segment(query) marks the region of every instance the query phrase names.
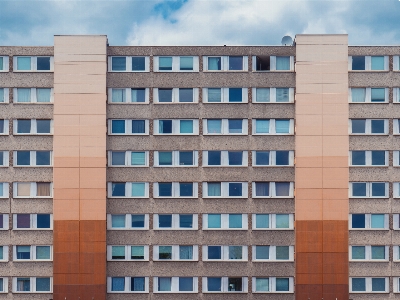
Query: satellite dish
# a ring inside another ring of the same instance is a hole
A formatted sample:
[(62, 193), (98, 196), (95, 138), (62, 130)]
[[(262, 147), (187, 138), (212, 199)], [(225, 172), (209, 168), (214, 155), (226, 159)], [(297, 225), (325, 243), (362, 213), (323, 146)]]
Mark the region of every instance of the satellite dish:
[(293, 44), (293, 39), (289, 36), (285, 36), (283, 37), (281, 42), (282, 46), (292, 46)]

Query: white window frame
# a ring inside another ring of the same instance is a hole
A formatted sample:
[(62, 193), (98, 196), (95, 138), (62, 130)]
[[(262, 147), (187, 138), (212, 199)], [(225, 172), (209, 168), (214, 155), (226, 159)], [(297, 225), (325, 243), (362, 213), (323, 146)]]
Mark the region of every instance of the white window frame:
[[(53, 292), (53, 277), (45, 276), (29, 277), (31, 276), (20, 276), (16, 277), (12, 277), (12, 291), (13, 293), (24, 294), (32, 293), (49, 294)], [(36, 291), (36, 279), (39, 278), (50, 278), (50, 291)], [(30, 278), (30, 291), (17, 291), (17, 279), (20, 278)]]
[(242, 230), (248, 230), (248, 215), (246, 214), (241, 214), (242, 216), (242, 227), (240, 228), (229, 228), (229, 216), (230, 214), (223, 213), (219, 214), (221, 215), (221, 227), (219, 228), (208, 228), (208, 213), (204, 213), (203, 216), (203, 230), (235, 230), (233, 231)]
[[(381, 167), (388, 166), (389, 164), (389, 151), (385, 151), (385, 164), (383, 165), (372, 165), (372, 152), (375, 151), (382, 151), (380, 150), (350, 150), (349, 153), (349, 166), (354, 167)], [(365, 153), (365, 165), (353, 165), (352, 160), (352, 152), (355, 151), (364, 151)]]
[[(162, 55), (164, 56), (154, 56), (153, 59), (153, 65), (154, 72), (199, 72), (199, 57), (197, 56), (186, 55), (178, 56), (166, 55)], [(159, 58), (161, 57), (171, 57), (172, 59), (172, 70), (159, 70)], [(192, 57), (193, 59), (193, 70), (180, 70), (180, 58), (182, 57)]]
[[(229, 104), (237, 104), (248, 103), (248, 88), (243, 87), (245, 88), (237, 87), (242, 89), (242, 101), (240, 102), (229, 102), (229, 88), (224, 88), (216, 87), (214, 88), (211, 87), (207, 88), (203, 88), (203, 103), (214, 104), (228, 103)], [(217, 89), (215, 88), (221, 89), (221, 101), (219, 102), (208, 102), (208, 89)], [(234, 88), (236, 87), (231, 87)]]
[[(164, 262), (177, 261), (198, 261), (198, 245), (154, 245), (153, 248), (153, 261), (160, 261)], [(191, 259), (180, 259), (180, 246), (192, 246), (193, 248), (193, 258)], [(172, 247), (172, 258), (170, 259), (159, 259), (159, 247), (162, 246), (168, 246)]]
[[(371, 95), (372, 97), (372, 91), (371, 93), (372, 88), (364, 88), (360, 87), (365, 90), (365, 97), (364, 102), (353, 102), (352, 99), (352, 89), (354, 88), (349, 88), (348, 93), (348, 102), (354, 104), (363, 104), (367, 103), (380, 104), (388, 103), (389, 101), (389, 88), (379, 87), (376, 88), (384, 88), (385, 90), (385, 101), (381, 102), (372, 102)], [(359, 89), (358, 87), (357, 89)]]
[[(23, 55), (19, 56), (14, 56), (13, 59), (13, 72), (46, 72), (46, 73), (50, 72), (54, 72), (54, 56), (47, 55), (35, 56), (30, 56)], [(31, 59), (31, 69), (29, 70), (18, 70), (17, 67), (17, 63), (18, 57), (30, 57)], [(37, 58), (40, 57), (50, 57), (50, 70), (37, 70)]]
[[(126, 72), (135, 72), (133, 73), (139, 72), (137, 73), (149, 72), (150, 70), (150, 57), (148, 56), (143, 55), (129, 56), (117, 55), (113, 55), (115, 56), (108, 56), (108, 72), (113, 72), (117, 73)], [(114, 57), (125, 57), (126, 59), (126, 70), (112, 70), (112, 58)], [(132, 70), (132, 57), (145, 57), (145, 70)]]
[[(172, 182), (172, 195), (170, 196), (160, 196), (159, 193), (159, 185), (158, 187), (159, 182), (154, 182), (153, 185), (153, 198), (198, 198), (198, 183), (196, 182)], [(192, 183), (193, 185), (193, 196), (180, 196), (180, 183)], [(165, 182), (160, 182), (163, 183)]]
[(9, 72), (9, 56), (5, 56), (1, 55), (0, 58), (3, 58), (3, 69), (0, 69), (0, 72)]
[[(128, 167), (139, 168), (148, 167), (149, 165), (149, 151), (137, 150), (138, 151), (133, 150), (129, 151), (120, 151), (116, 150), (114, 151), (110, 150), (112, 151), (108, 151), (108, 167)], [(132, 152), (144, 152), (145, 154), (145, 164), (143, 165), (132, 165), (131, 162), (131, 156)], [(112, 152), (124, 152), (125, 154), (125, 164), (123, 165), (112, 165)]]
[(0, 259), (0, 263), (4, 262), (8, 262), (9, 260), (9, 246), (7, 245), (0, 245), (1, 248), (2, 246), (3, 255), (3, 259)]
[[(198, 103), (199, 99), (199, 89), (197, 88), (193, 88), (187, 87), (189, 88), (166, 88), (167, 89), (171, 89), (172, 91), (172, 95), (171, 102), (159, 102), (159, 88), (153, 88), (153, 102), (156, 104), (170, 104), (174, 103), (181, 104), (193, 104)], [(192, 89), (193, 91), (193, 95), (192, 102), (180, 102), (179, 95), (179, 90), (181, 89)], [(164, 88), (160, 88), (163, 89), (165, 89)]]
[(393, 71), (400, 71), (400, 65), (399, 60), (400, 62), (399, 56), (393, 56)]
[[(186, 230), (184, 231), (191, 230), (198, 230), (198, 214), (191, 214), (192, 216), (192, 220), (193, 224), (192, 228), (190, 228), (180, 227), (180, 221), (179, 216), (182, 214), (166, 214), (167, 215), (172, 215), (172, 217), (171, 228), (160, 228), (159, 225), (159, 214), (154, 214), (153, 217), (153, 229), (156, 230)], [(187, 214), (183, 214), (181, 215), (185, 215)], [(164, 214), (162, 214), (162, 215), (166, 215)]]
[[(389, 120), (387, 119), (358, 119), (354, 118), (356, 119), (349, 119), (349, 135), (388, 135), (389, 133)], [(365, 133), (352, 133), (352, 120), (365, 120)], [(371, 133), (371, 120), (384, 120), (384, 133)]]
[[(294, 133), (294, 119), (289, 119), (289, 133), (276, 133), (276, 121), (279, 120), (283, 120), (281, 119), (252, 119), (252, 135), (293, 135)], [(256, 124), (257, 120), (269, 120), (269, 133), (257, 133), (256, 130)], [(283, 119), (286, 120), (288, 119)]]
[[(389, 246), (383, 245), (349, 245), (349, 261), (356, 262), (363, 262), (367, 261), (374, 262), (382, 262), (389, 261)], [(384, 246), (385, 248), (385, 259), (372, 259), (372, 246)], [(352, 256), (352, 246), (365, 247), (365, 259), (353, 259)]]
[[(33, 104), (31, 103), (40, 104), (52, 104), (54, 101), (54, 88), (48, 88), (45, 87), (41, 88), (28, 88), (29, 89), (31, 90), (30, 95), (31, 97), (30, 102), (18, 102), (18, 89), (21, 89), (19, 88), (14, 88), (13, 91), (13, 103), (16, 104)], [(38, 102), (37, 99), (37, 92), (36, 94), (37, 89), (44, 89), (44, 88), (49, 89), (50, 89), (50, 101), (48, 102)], [(28, 89), (26, 88), (24, 88), (22, 89)]]
[[(294, 88), (288, 88), (289, 89), (289, 101), (287, 102), (277, 102), (276, 99), (276, 89), (278, 88), (268, 87), (260, 87), (258, 88), (254, 87), (252, 89), (252, 103), (262, 104), (263, 103), (274, 103), (281, 104), (294, 103)], [(257, 102), (257, 90), (260, 88), (267, 88), (270, 90), (270, 101), (268, 102)], [(281, 87), (283, 88), (287, 88), (287, 87)], [(261, 71), (256, 71), (259, 72), (263, 72)]]
[[(108, 198), (149, 198), (149, 182), (109, 182), (107, 183), (108, 191)], [(136, 196), (128, 195), (132, 193), (132, 183), (144, 183), (145, 185), (145, 191), (144, 196)], [(112, 196), (112, 184), (115, 183), (125, 183), (125, 196)]]
[[(199, 120), (197, 119), (171, 119), (165, 118), (167, 119), (158, 119), (154, 120), (154, 124), (153, 135), (167, 136), (170, 135), (186, 135), (184, 136), (191, 135), (199, 135)], [(172, 133), (159, 133), (159, 121), (162, 120), (172, 120)], [(193, 122), (193, 133), (180, 133), (180, 121), (182, 120), (184, 121), (189, 120), (187, 121), (192, 120)]]
[[(107, 277), (107, 293), (115, 294), (120, 293), (131, 293), (138, 294), (149, 293), (149, 277), (143, 276), (133, 276), (129, 277), (121, 276), (113, 276), (118, 278), (121, 277), (125, 277), (124, 284), (125, 282), (124, 291), (112, 291), (112, 278), (114, 277)], [(143, 291), (131, 291), (131, 278), (134, 277), (144, 277), (145, 281), (145, 290)]]
[(400, 293), (400, 277), (396, 276), (398, 277), (393, 277), (393, 292), (396, 293)]
[[(53, 261), (53, 246), (51, 245), (13, 245), (13, 261), (18, 262), (40, 261), (46, 262), (49, 261)], [(50, 247), (50, 258), (48, 259), (36, 259), (36, 247), (40, 246), (45, 246)], [(18, 259), (17, 256), (17, 246), (29, 246), (30, 248), (30, 259)]]
[[(107, 230), (149, 230), (149, 214), (138, 214), (140, 215), (144, 215), (144, 227), (142, 228), (131, 227), (132, 221), (132, 214), (122, 214), (115, 213), (117, 214), (107, 214)], [(116, 228), (112, 227), (112, 215), (124, 215), (125, 217), (125, 227), (120, 227)]]
[(9, 229), (9, 214), (7, 214), (1, 213), (1, 214), (3, 217), (3, 221), (2, 228), (0, 228), (0, 231), (7, 230)]
[[(4, 100), (2, 103), (0, 100), (0, 104), (4, 104), (9, 103), (9, 88), (1, 87), (0, 89), (3, 89), (4, 93)], [(0, 71), (1, 73), (1, 69)]]
[(400, 182), (393, 182), (393, 198), (400, 198)]
[(10, 135), (9, 134), (9, 120), (5, 119), (3, 119), (4, 121), (4, 126), (3, 131), (5, 132), (1, 133), (0, 131), (0, 136)]
[[(349, 182), (349, 198), (381, 198), (381, 199), (385, 198), (389, 198), (389, 183), (387, 182)], [(353, 183), (366, 183), (366, 196), (353, 196)], [(383, 196), (373, 196), (372, 193), (372, 184), (375, 183), (385, 183), (385, 195)]]
[[(240, 245), (203, 245), (202, 248), (202, 254), (203, 252), (202, 260), (212, 262), (217, 261), (215, 262), (222, 261), (237, 262), (241, 262), (248, 261), (248, 246)], [(229, 247), (231, 246), (238, 246), (242, 247), (242, 259), (229, 259)], [(221, 259), (209, 259), (208, 256), (208, 247), (211, 246), (216, 246), (221, 247)]]
[(3, 285), (2, 287), (3, 291), (0, 291), (1, 294), (5, 294), (8, 293), (8, 277), (0, 277), (2, 280), (3, 278)]
[(399, 87), (395, 88), (397, 87), (393, 88), (393, 103), (400, 103), (400, 89)]
[(160, 165), (159, 162), (159, 152), (168, 152), (170, 151), (154, 151), (154, 167), (197, 167), (198, 165), (198, 151), (196, 150), (187, 150), (188, 151), (192, 151), (193, 153), (193, 165), (180, 165), (179, 162), (179, 156), (180, 152), (186, 152), (186, 150), (174, 150), (172, 151), (172, 165)]
[(276, 185), (275, 187), (276, 182), (259, 182), (262, 183), (269, 183), (269, 196), (256, 196), (256, 183), (259, 183), (257, 182), (252, 182), (252, 198), (293, 198), (294, 196), (294, 182), (289, 182), (290, 186), (289, 187), (289, 195), (287, 196), (277, 196), (276, 193)]
[(276, 225), (276, 215), (281, 215), (279, 214), (273, 213), (275, 214), (268, 214), (269, 216), (269, 227), (267, 228), (257, 228), (256, 225), (256, 215), (258, 214), (252, 214), (252, 230), (293, 230), (294, 228), (294, 215), (292, 214), (281, 213), (284, 215), (288, 215), (289, 219), (289, 228), (277, 228)]
[[(149, 88), (133, 87), (131, 88), (108, 88), (108, 103), (111, 104), (137, 104), (141, 105), (145, 104), (149, 104), (149, 100), (150, 90)], [(145, 89), (145, 102), (132, 102), (132, 95), (131, 93), (132, 89)], [(125, 91), (125, 102), (113, 102), (112, 99), (113, 91), (114, 89), (123, 90)]]
[[(350, 294), (354, 293), (376, 293), (378, 294), (389, 293), (389, 277), (380, 276), (368, 277), (363, 277), (359, 276), (355, 277), (349, 277), (349, 292)], [(366, 280), (366, 291), (353, 291), (352, 288), (352, 279), (355, 278), (365, 278)], [(372, 278), (385, 278), (385, 291), (382, 292), (372, 291)]]
[[(29, 119), (31, 122), (31, 132), (29, 133), (18, 133), (18, 120), (29, 120), (27, 119), (14, 119), (13, 122), (13, 135), (53, 135), (53, 120), (50, 120), (50, 131), (49, 133), (37, 133), (37, 119)], [(50, 119), (42, 119), (44, 120), (48, 120)]]
[[(252, 166), (255, 167), (289, 167), (294, 166), (294, 151), (292, 150), (253, 150), (252, 153)], [(288, 151), (289, 153), (289, 164), (287, 165), (277, 165), (276, 162), (276, 152), (278, 151)], [(256, 164), (256, 156), (257, 152), (269, 152), (269, 164), (267, 165)]]
[(393, 151), (393, 166), (395, 167), (399, 167), (400, 165), (400, 151), (396, 150), (398, 151)]
[[(248, 293), (248, 277), (236, 276), (228, 276), (230, 277), (224, 276), (208, 276), (211, 277), (220, 277), (221, 279), (221, 291), (208, 291), (208, 280), (207, 282), (208, 277), (202, 277), (202, 281), (203, 293), (240, 293), (240, 294), (244, 293)], [(228, 290), (228, 286), (229, 278), (237, 278), (239, 277), (243, 278), (242, 279), (242, 291), (230, 291)]]
[[(389, 230), (389, 214), (384, 214), (384, 228), (371, 228), (371, 215), (375, 215), (374, 214), (366, 213), (360, 213), (365, 215), (365, 228), (352, 228), (352, 216), (353, 214), (349, 214), (349, 230), (359, 231), (362, 230)], [(359, 214), (357, 213), (356, 213), (355, 214)]]
[[(13, 182), (13, 198), (52, 198), (53, 196), (53, 182)], [(37, 183), (50, 183), (50, 196), (37, 196)], [(30, 183), (30, 195), (28, 196), (18, 196), (18, 183)]]
[[(288, 245), (282, 245), (283, 246), (289, 247), (289, 258), (284, 260), (280, 259), (276, 259), (276, 249), (277, 245), (252, 245), (252, 261), (255, 262), (287, 262), (294, 261), (294, 246)], [(269, 259), (257, 259), (256, 256), (256, 247), (258, 246), (269, 246)], [(280, 245), (278, 245), (278, 246), (282, 246)]]
[(394, 213), (393, 216), (393, 230), (400, 230), (400, 218), (399, 213)]
[(400, 130), (399, 125), (400, 119), (393, 119), (393, 135), (400, 135)]
[[(242, 132), (240, 133), (229, 133), (229, 122), (227, 122), (231, 119), (220, 119), (216, 118), (218, 119), (203, 119), (203, 135), (248, 135), (248, 119), (241, 119), (242, 121)], [(221, 133), (208, 133), (207, 128), (207, 121), (209, 120), (221, 120)], [(239, 120), (240, 118), (237, 119), (231, 118), (235, 120)]]
[[(149, 120), (147, 119), (109, 119), (108, 122), (108, 135), (119, 136), (131, 135), (138, 136), (149, 135)], [(125, 132), (123, 133), (112, 133), (112, 121), (115, 120), (121, 120), (125, 121)], [(143, 133), (132, 133), (132, 122), (130, 122), (134, 120), (145, 121), (145, 132)]]
[[(149, 245), (107, 245), (107, 261), (139, 261), (137, 262), (144, 261), (149, 261)], [(140, 246), (144, 247), (144, 259), (131, 259), (131, 247), (133, 246)], [(112, 256), (112, 247), (115, 247), (113, 246), (125, 247), (125, 259), (113, 259)]]
[[(278, 72), (293, 72), (294, 70), (294, 56), (289, 55), (274, 55), (276, 56), (271, 55), (270, 58), (270, 70), (257, 70), (256, 63), (256, 57), (258, 56), (252, 56), (252, 71), (255, 72), (271, 72), (269, 71)], [(279, 56), (277, 57), (287, 56), (285, 57), (289, 56), (290, 58), (290, 69), (288, 70), (276, 70), (276, 57)]]
[(0, 182), (1, 185), (2, 183), (2, 196), (0, 196), (0, 199), (4, 199), (9, 198), (9, 183), (7, 182)]
[[(203, 150), (203, 167), (222, 167), (220, 166), (229, 167), (248, 167), (248, 151), (242, 150)], [(211, 151), (220, 151), (221, 153), (221, 164), (219, 165), (208, 165), (208, 152)], [(229, 152), (240, 152), (238, 151), (242, 152), (242, 161), (241, 165), (230, 165), (229, 162)]]
[[(157, 276), (153, 277), (153, 293), (159, 294), (164, 293), (183, 293), (187, 294), (194, 293), (198, 293), (198, 277), (186, 276), (180, 276), (184, 278), (188, 277), (192, 277), (193, 279), (193, 291), (179, 291), (179, 278), (181, 277), (170, 276), (172, 277), (164, 276)], [(166, 277), (171, 278), (171, 291), (158, 291), (158, 278), (160, 277)]]
[[(221, 196), (209, 196), (208, 193), (208, 183), (210, 182), (204, 182), (202, 183), (203, 193), (203, 198), (248, 198), (248, 182), (218, 182), (221, 183)], [(229, 196), (229, 183), (241, 183), (242, 185), (242, 196)], [(214, 183), (219, 183), (217, 182), (211, 182)]]
[[(229, 56), (219, 55), (211, 55), (207, 56), (203, 56), (203, 71), (206, 72), (248, 72), (248, 56), (238, 55), (229, 55), (235, 57), (242, 56), (243, 58), (243, 62), (242, 69), (240, 70), (229, 70)], [(221, 70), (209, 70), (208, 67), (208, 58), (210, 58), (211, 57), (220, 57), (221, 59)]]
[[(29, 150), (20, 150), (16, 151), (13, 151), (13, 166), (16, 167), (51, 167), (53, 164), (53, 151), (47, 150), (32, 150), (28, 152), (30, 152), (30, 165), (18, 165), (17, 156), (17, 152), (20, 151), (27, 151)], [(50, 152), (50, 164), (48, 165), (37, 165), (36, 162), (36, 152), (44, 152), (42, 151), (46, 151)]]
[[(290, 293), (294, 293), (294, 278), (292, 277), (253, 277), (252, 280), (252, 292), (255, 293), (280, 293), (278, 294), (285, 293), (283, 294)], [(278, 278), (288, 278), (289, 280), (289, 291), (276, 291), (276, 279)], [(265, 279), (263, 278), (269, 279), (269, 286), (268, 291), (257, 291), (256, 288), (256, 282), (257, 278), (260, 278)]]
[(398, 245), (393, 245), (393, 261), (398, 262), (400, 261), (400, 246)]
[(389, 56), (385, 55), (372, 55), (375, 56), (384, 56), (384, 70), (371, 70), (371, 56), (365, 55), (353, 55), (356, 56), (364, 56), (365, 58), (365, 69), (363, 70), (352, 70), (352, 56), (348, 56), (348, 71), (355, 72), (363, 72), (367, 71), (372, 72), (385, 72), (389, 71)]
[(39, 214), (30, 214), (30, 228), (18, 228), (17, 225), (17, 215), (19, 214), (13, 214), (13, 230), (43, 230), (47, 231), (49, 230), (53, 230), (53, 214), (49, 214), (50, 216), (50, 228), (37, 228), (37, 215)]

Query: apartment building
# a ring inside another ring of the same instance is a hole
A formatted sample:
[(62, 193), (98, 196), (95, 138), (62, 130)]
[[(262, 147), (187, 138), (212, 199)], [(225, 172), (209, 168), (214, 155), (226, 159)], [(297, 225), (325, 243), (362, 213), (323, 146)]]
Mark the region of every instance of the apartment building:
[(108, 46), (106, 36), (54, 36), (54, 47), (0, 47), (0, 299), (302, 299), (397, 299), (400, 294), (400, 139), (400, 83), (399, 46), (348, 46), (347, 35), (297, 35), (293, 46)]

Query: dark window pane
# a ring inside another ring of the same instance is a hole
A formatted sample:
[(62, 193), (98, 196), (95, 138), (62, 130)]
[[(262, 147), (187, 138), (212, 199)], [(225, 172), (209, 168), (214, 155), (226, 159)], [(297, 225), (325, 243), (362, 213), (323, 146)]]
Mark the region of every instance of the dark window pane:
[(269, 246), (256, 246), (256, 259), (269, 259)]
[(282, 291), (289, 291), (289, 279), (287, 278), (276, 278), (276, 290), (277, 292)]
[(279, 260), (288, 260), (289, 258), (289, 247), (287, 246), (276, 246), (276, 259)]
[[(16, 246), (17, 258), (18, 259), (30, 259), (30, 251), (31, 246)], [(2, 248), (1, 250), (3, 250)]]
[(365, 197), (366, 195), (366, 183), (352, 183), (352, 195), (356, 197)]
[(159, 57), (159, 70), (172, 70), (172, 57)]
[(352, 151), (352, 165), (364, 165), (366, 164), (365, 155), (365, 151)]
[(172, 165), (172, 151), (167, 151), (169, 152), (158, 152), (159, 158), (159, 165)]
[(2, 214), (0, 214), (0, 228), (4, 228), (4, 224), (2, 223), (4, 223), (3, 218), (4, 215)]
[(269, 158), (270, 152), (268, 151), (257, 151), (256, 154), (256, 165), (269, 165)]
[(209, 57), (208, 60), (208, 70), (221, 70), (221, 57)]
[(193, 57), (180, 57), (180, 70), (193, 70)]
[(276, 182), (275, 185), (275, 192), (276, 196), (289, 196), (290, 194), (290, 183), (288, 182)]
[(371, 133), (385, 133), (385, 127), (384, 125), (385, 121), (383, 120), (371, 120)]
[(49, 291), (50, 291), (50, 278), (36, 278), (36, 291), (39, 292), (44, 291), (42, 292)]
[(30, 151), (17, 151), (17, 165), (30, 165)]
[(125, 120), (112, 120), (112, 133), (125, 133)]
[(28, 214), (17, 214), (17, 228), (30, 228), (30, 215)]
[(373, 182), (372, 184), (371, 182), (372, 188), (372, 196), (375, 197), (384, 197), (385, 195), (385, 186), (386, 184), (382, 182)]
[(4, 133), (5, 132), (4, 123), (4, 119), (0, 119), (0, 133)]
[(208, 259), (221, 259), (221, 246), (208, 246)]
[(365, 56), (352, 56), (352, 70), (365, 70)]
[(112, 285), (111, 290), (114, 291), (124, 291), (125, 283), (125, 278), (123, 277), (112, 277), (111, 283)]
[(158, 91), (159, 102), (172, 102), (172, 89), (161, 89), (161, 87)]
[(289, 165), (289, 151), (276, 151), (276, 165)]
[(37, 57), (37, 69), (38, 71), (43, 70), (50, 70), (50, 57)]
[(221, 282), (222, 278), (220, 277), (208, 277), (207, 279), (207, 283), (208, 291), (221, 291)]
[(193, 226), (193, 215), (189, 214), (189, 215), (180, 214), (182, 215), (179, 215), (179, 223), (180, 228), (192, 228)]
[(385, 246), (371, 246), (371, 258), (374, 259), (385, 259)]
[(159, 246), (159, 259), (172, 259), (172, 246)]
[(131, 224), (133, 228), (144, 228), (145, 226), (145, 215), (131, 215), (131, 220), (132, 224)]
[(172, 120), (159, 120), (159, 133), (172, 133)]
[(371, 102), (384, 102), (385, 100), (385, 88), (371, 88)]
[(352, 133), (365, 133), (365, 126), (366, 120), (352, 120)]
[(116, 197), (117, 196), (125, 196), (125, 183), (112, 183), (112, 196)]
[(145, 71), (145, 57), (132, 57), (132, 71)]
[(112, 71), (125, 71), (126, 69), (126, 57), (112, 57)]
[(242, 89), (240, 88), (229, 88), (229, 102), (242, 102)]
[(242, 291), (242, 278), (228, 278), (228, 291)]
[(180, 192), (180, 196), (182, 197), (185, 196), (192, 197), (193, 195), (193, 183), (179, 183)]
[(159, 215), (159, 227), (162, 228), (168, 228), (172, 227), (172, 215)]
[(142, 103), (145, 102), (145, 89), (143, 88), (136, 88), (131, 90), (131, 101), (134, 102), (138, 102)]
[(131, 291), (145, 291), (145, 278), (143, 277), (132, 277), (131, 280)]
[(230, 119), (229, 121), (228, 119), (229, 133), (242, 133), (242, 119)]
[(208, 165), (221, 165), (221, 151), (208, 151)]
[(255, 185), (256, 192), (256, 196), (269, 196), (269, 182), (256, 182)]
[(37, 151), (36, 154), (36, 165), (50, 165), (50, 151)]
[(139, 133), (137, 134), (145, 133), (145, 120), (132, 120), (132, 133)]
[(179, 277), (179, 291), (193, 291), (193, 277)]
[(112, 165), (125, 165), (125, 152), (119, 152), (113, 151), (112, 154)]
[(372, 278), (372, 291), (375, 292), (384, 292), (385, 290), (385, 278)]
[(241, 151), (229, 151), (228, 153), (229, 165), (242, 165), (243, 157), (243, 152)]
[(232, 197), (238, 196), (242, 196), (242, 183), (229, 183), (229, 196)]
[(280, 103), (283, 102), (289, 102), (289, 88), (276, 88), (276, 102)]
[(352, 214), (352, 228), (365, 228), (365, 214)]
[(168, 182), (170, 183), (158, 183), (159, 191), (159, 196), (170, 197), (172, 196), (172, 183)]
[(37, 132), (38, 133), (50, 133), (50, 128), (51, 120), (36, 120)]
[(241, 259), (243, 258), (243, 251), (242, 246), (229, 246), (228, 251), (229, 249), (229, 258), (230, 260)]
[(179, 102), (193, 102), (193, 89), (191, 88), (180, 88), (179, 91)]
[(31, 120), (17, 120), (17, 133), (30, 133), (31, 131)]
[(193, 151), (180, 151), (179, 154), (179, 164), (182, 165), (193, 165)]
[(372, 165), (385, 165), (385, 151), (371, 151), (372, 157)]
[(37, 228), (50, 228), (50, 214), (37, 214)]
[(243, 56), (229, 56), (229, 70), (243, 70)]

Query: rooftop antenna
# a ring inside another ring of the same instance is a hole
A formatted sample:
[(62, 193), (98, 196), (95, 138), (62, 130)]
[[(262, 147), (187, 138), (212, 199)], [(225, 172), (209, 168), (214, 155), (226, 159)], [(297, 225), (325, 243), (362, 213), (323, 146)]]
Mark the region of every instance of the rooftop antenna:
[(289, 36), (285, 36), (283, 37), (281, 42), (282, 46), (292, 46), (293, 44), (293, 39)]

